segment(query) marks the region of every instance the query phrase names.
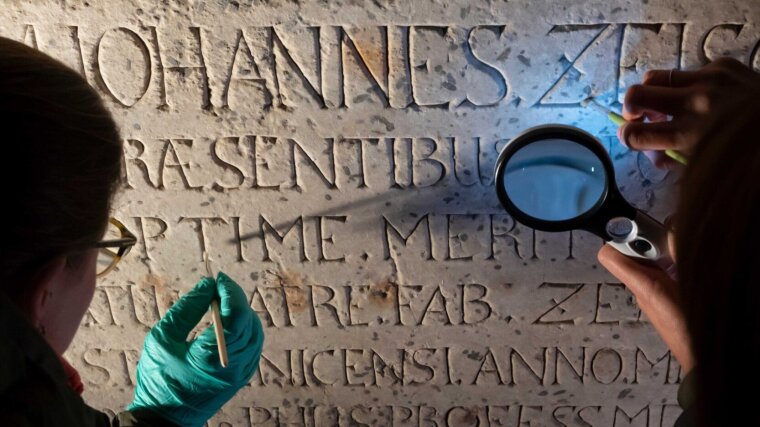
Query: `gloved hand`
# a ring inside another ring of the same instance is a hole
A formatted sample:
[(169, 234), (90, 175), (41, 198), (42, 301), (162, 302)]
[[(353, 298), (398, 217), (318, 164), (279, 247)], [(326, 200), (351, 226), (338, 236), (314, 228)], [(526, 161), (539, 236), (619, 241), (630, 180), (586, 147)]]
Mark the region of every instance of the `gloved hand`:
[[(137, 367), (137, 384), (133, 403), (128, 406), (127, 410), (146, 409), (159, 414), (169, 421), (182, 426), (201, 426), (211, 417), (242, 387), (248, 383), (258, 366), (263, 343), (263, 330), (259, 318), (251, 308), (241, 287), (220, 271), (214, 287), (214, 281), (205, 277), (189, 292), (175, 303), (166, 314), (151, 330), (144, 341), (144, 348)], [(217, 343), (213, 329), (209, 327), (198, 337), (190, 342), (186, 341), (189, 333), (198, 323), (207, 311), (217, 292), (220, 298), (220, 310), (229, 359), (228, 368), (222, 368), (217, 351)]]

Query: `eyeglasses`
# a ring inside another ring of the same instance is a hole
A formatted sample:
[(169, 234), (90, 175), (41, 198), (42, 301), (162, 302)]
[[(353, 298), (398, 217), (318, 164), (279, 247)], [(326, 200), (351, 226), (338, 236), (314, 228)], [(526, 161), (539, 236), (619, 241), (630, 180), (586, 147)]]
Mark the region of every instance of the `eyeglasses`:
[(101, 277), (112, 271), (121, 259), (128, 254), (132, 247), (136, 244), (137, 240), (136, 236), (132, 233), (119, 221), (114, 218), (110, 218), (103, 240), (93, 246), (99, 249), (96, 264), (96, 273), (97, 277)]

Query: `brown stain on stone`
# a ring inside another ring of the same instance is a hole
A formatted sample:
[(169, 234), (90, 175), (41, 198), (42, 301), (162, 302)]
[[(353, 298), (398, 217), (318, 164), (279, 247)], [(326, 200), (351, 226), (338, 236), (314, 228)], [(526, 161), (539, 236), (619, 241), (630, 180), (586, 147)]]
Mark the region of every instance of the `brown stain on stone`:
[(398, 290), (397, 285), (389, 280), (387, 279), (371, 285), (369, 289), (369, 300), (373, 305), (385, 308), (394, 306)]
[(166, 280), (162, 277), (156, 274), (149, 274), (144, 277), (144, 281), (140, 282), (141, 287), (155, 287), (157, 290), (164, 291), (166, 287)]
[(304, 287), (304, 277), (298, 273), (286, 271), (282, 271), (277, 274), (279, 285), (283, 287), (283, 288), (288, 306), (291, 311), (296, 313), (305, 311), (308, 305), (308, 301)]
[(380, 85), (373, 84), (374, 88), (381, 91), (385, 90), (381, 86), (385, 83), (387, 84), (386, 80), (389, 66), (388, 59), (389, 55), (388, 51), (389, 47), (382, 33), (354, 31), (345, 28), (346, 34), (342, 36), (349, 40), (344, 39), (342, 43), (349, 43), (353, 46), (346, 48), (350, 52), (344, 52), (344, 56), (350, 57), (354, 53), (358, 54), (359, 58), (350, 58), (360, 63), (358, 67), (366, 67), (373, 77), (379, 81)]
[(164, 310), (168, 310), (173, 305), (175, 293), (167, 286), (167, 282), (165, 278), (159, 275), (150, 273), (144, 277), (142, 281), (138, 282), (138, 286), (145, 288), (155, 288), (155, 293), (156, 303)]

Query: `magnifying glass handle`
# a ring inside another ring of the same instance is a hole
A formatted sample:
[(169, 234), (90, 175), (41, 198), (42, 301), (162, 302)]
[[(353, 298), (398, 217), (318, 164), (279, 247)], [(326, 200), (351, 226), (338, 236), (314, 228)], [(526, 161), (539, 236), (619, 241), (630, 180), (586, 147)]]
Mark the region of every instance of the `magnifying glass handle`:
[(608, 243), (624, 254), (634, 257), (647, 259), (658, 262), (664, 268), (668, 267), (673, 264), (668, 248), (668, 230), (664, 225), (642, 211), (637, 210), (635, 217), (631, 221), (632, 225), (631, 230), (624, 238), (614, 238)]

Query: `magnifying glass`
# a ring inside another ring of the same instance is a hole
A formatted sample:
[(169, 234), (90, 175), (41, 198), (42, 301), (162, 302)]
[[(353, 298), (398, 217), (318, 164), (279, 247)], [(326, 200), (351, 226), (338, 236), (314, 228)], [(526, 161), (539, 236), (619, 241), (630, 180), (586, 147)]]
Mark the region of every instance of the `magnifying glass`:
[(615, 182), (612, 162), (603, 145), (593, 136), (577, 128), (563, 125), (544, 125), (527, 130), (510, 141), (500, 154), (495, 167), (495, 184), (499, 200), (511, 216), (524, 225), (543, 231), (556, 232), (578, 229), (589, 231), (603, 239), (622, 253), (630, 256), (657, 261), (669, 261), (666, 227), (648, 215), (632, 206), (622, 197)]

